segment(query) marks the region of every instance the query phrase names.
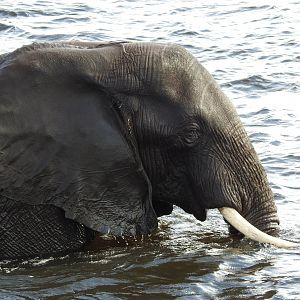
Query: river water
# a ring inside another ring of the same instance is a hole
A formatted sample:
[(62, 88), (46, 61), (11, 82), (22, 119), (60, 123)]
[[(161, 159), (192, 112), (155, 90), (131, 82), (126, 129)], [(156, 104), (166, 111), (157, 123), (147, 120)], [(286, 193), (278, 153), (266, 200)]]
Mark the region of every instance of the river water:
[[(72, 0), (58, 1), (0, 0), (0, 54), (35, 41), (41, 42), (59, 40), (129, 40), (167, 42), (175, 42), (188, 48), (214, 76), (235, 105), (267, 172), (274, 193), (281, 221), (281, 235), (285, 238), (300, 242), (300, 29), (300, 1), (248, 1), (236, 0), (216, 1), (182, 0), (146, 1), (78, 1)], [(259, 246), (249, 241), (243, 241), (238, 244), (228, 237), (225, 224), (216, 211), (210, 211), (207, 221), (202, 223), (177, 208), (171, 216), (162, 218), (157, 232), (143, 241), (116, 241), (109, 238), (98, 253), (80, 253), (59, 258), (37, 259), (19, 262), (0, 262), (0, 299), (206, 299), (300, 299), (300, 250), (285, 250)]]

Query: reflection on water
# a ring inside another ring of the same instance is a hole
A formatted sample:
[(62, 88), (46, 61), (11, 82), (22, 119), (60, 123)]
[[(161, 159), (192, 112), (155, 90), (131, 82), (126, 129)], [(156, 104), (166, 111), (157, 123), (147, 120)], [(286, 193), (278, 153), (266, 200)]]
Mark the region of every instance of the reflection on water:
[[(234, 103), (268, 174), (269, 180), (275, 195), (282, 227), (281, 234), (287, 239), (300, 242), (299, 204), (300, 160), (300, 144), (299, 73), (300, 68), (299, 53), (299, 29), (300, 12), (296, 1), (264, 1), (263, 5), (258, 1), (213, 1), (205, 3), (197, 0), (179, 1), (93, 1), (73, 0), (67, 1), (25, 0), (2, 0), (0, 6), (0, 54), (35, 41), (82, 39), (87, 40), (136, 40), (170, 42), (178, 43), (188, 48), (211, 72)], [(171, 216), (164, 217), (157, 232), (141, 240), (116, 240), (112, 238), (100, 241), (102, 250), (97, 252), (90, 248), (89, 252), (73, 254), (64, 257), (11, 262), (0, 262), (0, 299), (39, 299), (47, 297), (53, 299), (173, 299), (299, 299), (300, 265), (299, 250), (286, 250), (263, 247), (247, 240), (237, 241), (228, 237), (226, 225), (216, 211), (209, 211), (207, 222), (201, 223), (177, 208)]]

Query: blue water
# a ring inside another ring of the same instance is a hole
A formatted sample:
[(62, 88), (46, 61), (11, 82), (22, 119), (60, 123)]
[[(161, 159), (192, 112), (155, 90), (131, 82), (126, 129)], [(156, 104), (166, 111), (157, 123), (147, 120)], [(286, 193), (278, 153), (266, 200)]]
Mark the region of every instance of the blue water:
[[(182, 1), (176, 0), (154, 1), (24, 1), (0, 0), (0, 54), (29, 43), (59, 40), (93, 40), (108, 41), (115, 40), (173, 42), (186, 47), (196, 56), (213, 75), (234, 103), (267, 172), (270, 183), (274, 192), (281, 222), (281, 236), (300, 242), (300, 82), (300, 4), (295, 1)], [(144, 241), (129, 241), (113, 247), (106, 247), (97, 254), (77, 254), (54, 259), (23, 261), (16, 265), (10, 262), (0, 262), (0, 299), (123, 299), (300, 299), (300, 261), (299, 250), (285, 250), (259, 246), (244, 240), (239, 246), (227, 236), (226, 226), (217, 212), (211, 211), (206, 222), (202, 223), (177, 208), (172, 215), (162, 219), (159, 231)]]

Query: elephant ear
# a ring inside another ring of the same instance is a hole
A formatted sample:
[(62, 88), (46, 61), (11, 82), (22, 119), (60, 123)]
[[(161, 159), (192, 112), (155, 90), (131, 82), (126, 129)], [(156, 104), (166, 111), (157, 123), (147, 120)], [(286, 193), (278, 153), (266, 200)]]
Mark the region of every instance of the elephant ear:
[(151, 186), (138, 157), (122, 128), (118, 115), (112, 106), (110, 97), (93, 87), (60, 78), (50, 78), (44, 74), (24, 68), (17, 69), (14, 65), (13, 72), (5, 69), (0, 76), (0, 100), (2, 105), (0, 109), (0, 202), (10, 199), (17, 203), (52, 205), (62, 208), (65, 212), (65, 216), (101, 233), (110, 233), (117, 236), (126, 235), (147, 234), (157, 227), (157, 218), (151, 203)]

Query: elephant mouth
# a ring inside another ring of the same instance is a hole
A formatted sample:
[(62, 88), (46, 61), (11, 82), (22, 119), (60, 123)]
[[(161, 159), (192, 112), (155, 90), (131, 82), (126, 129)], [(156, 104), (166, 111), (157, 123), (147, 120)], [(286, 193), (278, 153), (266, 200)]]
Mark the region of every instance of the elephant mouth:
[(300, 244), (284, 240), (270, 235), (261, 231), (257, 228), (251, 224), (234, 209), (227, 207), (223, 207), (218, 209), (222, 215), (227, 222), (246, 237), (255, 241), (262, 243), (267, 243), (275, 246), (281, 248), (293, 248), (300, 247)]

